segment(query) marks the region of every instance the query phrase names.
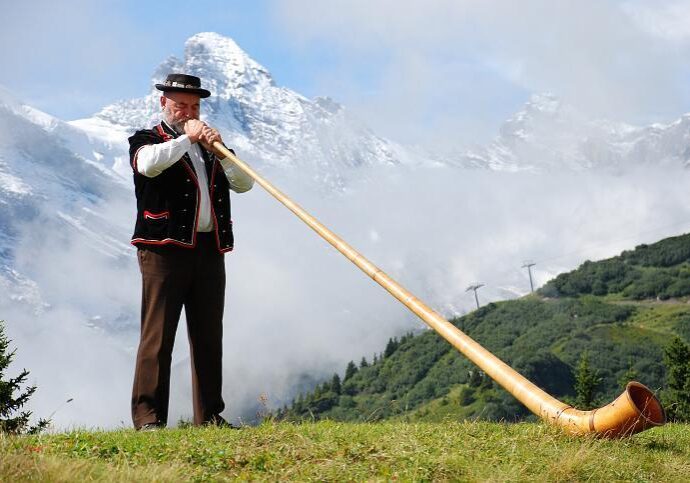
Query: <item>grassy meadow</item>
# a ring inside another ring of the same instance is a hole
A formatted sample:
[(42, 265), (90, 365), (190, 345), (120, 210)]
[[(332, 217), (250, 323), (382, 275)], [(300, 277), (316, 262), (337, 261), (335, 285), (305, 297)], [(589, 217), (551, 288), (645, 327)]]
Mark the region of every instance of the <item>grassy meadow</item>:
[(348, 423), (323, 421), (300, 424), (266, 422), (259, 426), (239, 429), (203, 428), (168, 429), (155, 432), (136, 432), (132, 430), (100, 431), (74, 431), (66, 433), (16, 437), (0, 436), (0, 481), (219, 481), (239, 479), (264, 480), (398, 480), (530, 481), (690, 481), (690, 425), (669, 424), (622, 440), (609, 440), (564, 435), (561, 430), (541, 423), (520, 423), (516, 424), (477, 422), (410, 423), (402, 422)]

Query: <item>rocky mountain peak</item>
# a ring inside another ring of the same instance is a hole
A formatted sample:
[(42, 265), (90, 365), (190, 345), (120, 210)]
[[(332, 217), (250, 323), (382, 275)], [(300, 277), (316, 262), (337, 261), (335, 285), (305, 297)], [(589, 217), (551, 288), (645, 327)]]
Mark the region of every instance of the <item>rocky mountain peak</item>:
[(114, 131), (131, 134), (135, 130), (152, 126), (160, 120), (160, 92), (153, 87), (171, 72), (182, 72), (200, 77), (203, 86), (213, 94), (202, 102), (201, 118), (221, 131), (225, 141), (236, 148), (246, 160), (283, 167), (308, 166), (317, 173), (326, 173), (330, 179), (339, 171), (348, 171), (351, 167), (367, 165), (396, 165), (408, 158), (396, 144), (377, 136), (335, 101), (327, 97), (308, 98), (286, 87), (276, 85), (269, 71), (253, 59), (232, 39), (213, 32), (203, 32), (192, 36), (185, 43), (183, 61), (173, 56), (167, 58), (155, 69), (148, 94), (142, 98), (120, 101), (104, 108), (92, 118), (71, 122), (83, 129), (89, 129), (91, 133)]
[(184, 68), (185, 72), (199, 76), (205, 86), (221, 99), (228, 99), (237, 93), (238, 89), (254, 91), (261, 90), (274, 85), (272, 77), (268, 70), (254, 60), (245, 52), (232, 39), (213, 32), (203, 32), (190, 37), (185, 44), (185, 57)]
[(535, 130), (539, 130), (541, 125), (546, 123), (551, 127), (554, 123), (563, 121), (563, 117), (567, 114), (560, 99), (551, 93), (541, 93), (537, 94), (533, 94), (523, 108), (504, 122), (500, 129), (500, 136), (506, 140), (511, 144), (518, 141), (525, 141), (533, 134)]

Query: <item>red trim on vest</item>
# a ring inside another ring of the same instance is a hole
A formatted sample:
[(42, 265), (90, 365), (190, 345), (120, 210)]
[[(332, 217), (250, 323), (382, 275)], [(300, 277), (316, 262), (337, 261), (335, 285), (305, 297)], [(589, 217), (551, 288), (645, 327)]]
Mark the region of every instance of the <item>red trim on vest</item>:
[[(233, 247), (225, 248), (221, 247), (220, 236), (219, 232), (220, 228), (217, 218), (215, 214), (213, 199), (214, 191), (215, 186), (214, 183), (216, 172), (220, 170), (224, 173), (223, 169), (215, 155), (211, 154), (214, 160), (214, 166), (212, 171), (209, 194), (210, 199), (211, 211), (214, 222), (215, 234), (218, 249), (222, 253), (229, 251), (232, 251)], [(229, 220), (230, 226), (232, 230), (232, 220)]]
[[(132, 239), (131, 244), (135, 246), (142, 245), (170, 245), (179, 246), (185, 248), (195, 248), (197, 243), (191, 244), (186, 244), (174, 239), (154, 240), (144, 239), (142, 238)], [(219, 250), (222, 253), (224, 253), (233, 251), (234, 247), (231, 247)]]
[[(221, 247), (219, 233), (220, 227), (215, 213), (213, 200), (215, 175), (217, 170), (216, 162), (214, 156), (214, 163), (211, 175), (211, 179), (209, 185), (209, 199), (212, 218), (214, 222), (214, 231), (216, 242), (218, 249), (222, 252), (223, 249)], [(208, 154), (212, 156), (214, 154)]]
[(144, 218), (148, 219), (152, 219), (156, 220), (161, 219), (168, 219), (170, 214), (169, 211), (165, 211), (158, 213), (154, 213), (147, 210), (145, 211), (144, 212)]
[(139, 238), (131, 240), (131, 244), (135, 246), (140, 244), (147, 245), (173, 245), (180, 246), (186, 248), (195, 248), (196, 244), (195, 242), (190, 244), (184, 243), (174, 239), (168, 238), (161, 240), (154, 240)]
[(160, 124), (156, 126), (156, 128), (158, 132), (163, 138), (166, 142), (174, 138), (171, 135), (164, 131), (162, 124)]

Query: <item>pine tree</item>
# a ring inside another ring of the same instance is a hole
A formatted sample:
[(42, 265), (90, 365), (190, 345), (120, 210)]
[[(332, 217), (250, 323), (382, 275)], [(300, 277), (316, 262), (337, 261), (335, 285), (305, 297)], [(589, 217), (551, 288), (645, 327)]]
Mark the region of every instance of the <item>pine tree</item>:
[(690, 421), (690, 347), (679, 338), (675, 337), (671, 343), (664, 349), (664, 362), (667, 372), (667, 387), (663, 399), (668, 413), (669, 419), (676, 421)]
[(41, 419), (35, 426), (29, 426), (30, 411), (20, 411), (36, 390), (36, 386), (29, 386), (22, 393), (22, 386), (30, 373), (25, 369), (15, 378), (6, 378), (6, 371), (14, 358), (16, 350), (9, 351), (9, 339), (5, 336), (4, 327), (4, 321), (0, 321), (0, 433), (18, 434), (27, 432), (36, 433), (47, 427), (50, 421)]
[(330, 389), (334, 394), (340, 395), (342, 391), (341, 381), (339, 376), (336, 372), (331, 380)]
[(390, 338), (388, 342), (384, 351), (383, 357), (386, 358), (390, 357), (397, 349), (399, 347), (399, 343), (397, 339), (398, 338)]
[(369, 366), (369, 364), (366, 359), (365, 357), (362, 357), (360, 364), (360, 368), (364, 368)]
[(346, 369), (343, 381), (344, 382), (348, 380), (355, 375), (358, 370), (357, 366), (356, 365), (353, 361), (350, 361), (347, 366)]
[(589, 364), (589, 357), (587, 351), (581, 354), (575, 374), (575, 386), (576, 396), (574, 405), (579, 409), (584, 410), (589, 410), (594, 408), (595, 402), (595, 394), (598, 387), (601, 383), (602, 379), (596, 371), (592, 371)]

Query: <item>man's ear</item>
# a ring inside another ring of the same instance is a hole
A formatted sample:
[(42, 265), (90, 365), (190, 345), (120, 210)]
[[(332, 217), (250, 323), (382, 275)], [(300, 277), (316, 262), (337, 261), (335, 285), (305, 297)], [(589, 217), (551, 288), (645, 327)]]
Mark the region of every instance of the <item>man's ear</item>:
[(165, 106), (166, 102), (166, 98), (163, 94), (160, 98), (160, 102), (161, 108), (162, 110)]

